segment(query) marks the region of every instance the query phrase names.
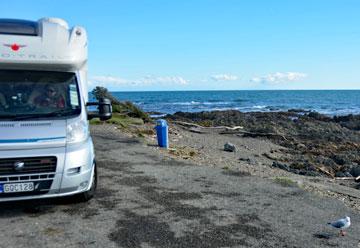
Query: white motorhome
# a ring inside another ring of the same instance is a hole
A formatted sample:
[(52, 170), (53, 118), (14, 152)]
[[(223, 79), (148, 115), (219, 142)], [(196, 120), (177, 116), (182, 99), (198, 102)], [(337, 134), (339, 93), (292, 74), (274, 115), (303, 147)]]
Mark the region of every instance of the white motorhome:
[[(7, 19), (0, 19), (0, 201), (24, 200), (75, 195), (84, 200), (90, 199), (94, 194), (97, 183), (97, 173), (92, 139), (90, 137), (88, 120), (94, 117), (98, 117), (103, 120), (111, 118), (111, 102), (105, 98), (96, 103), (88, 103), (87, 74), (87, 35), (84, 28), (77, 26), (70, 28), (64, 20), (56, 18), (43, 18), (36, 22), (30, 21)], [(88, 105), (98, 105), (97, 111), (91, 113), (86, 110)]]

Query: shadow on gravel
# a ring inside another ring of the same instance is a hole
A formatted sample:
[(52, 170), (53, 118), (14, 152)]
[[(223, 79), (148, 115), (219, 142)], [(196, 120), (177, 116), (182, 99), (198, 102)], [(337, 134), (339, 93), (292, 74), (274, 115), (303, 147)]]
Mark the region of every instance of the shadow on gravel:
[[(94, 136), (93, 134), (94, 139), (94, 143), (97, 149), (102, 150), (115, 150), (127, 147), (136, 145), (140, 143), (142, 143), (138, 140), (133, 138), (124, 138), (114, 137), (110, 135), (99, 135), (95, 134)], [(111, 143), (111, 146), (109, 146), (109, 143)]]
[(19, 201), (0, 203), (0, 209), (3, 209), (0, 213), (0, 218), (17, 217), (21, 216), (25, 216), (36, 217), (42, 215), (56, 212), (55, 206), (66, 205), (71, 205), (71, 208), (84, 208), (86, 205), (86, 203), (79, 203), (76, 198), (72, 197), (63, 197), (61, 198), (55, 198), (36, 200)]
[[(223, 198), (225, 197), (228, 198), (240, 197), (244, 198), (248, 196), (249, 195), (244, 195), (243, 193), (233, 192), (225, 193), (213, 191), (202, 191), (201, 193), (206, 195), (210, 195)], [(244, 199), (236, 199), (239, 201), (246, 202), (246, 200)]]
[(327, 239), (327, 240), (335, 236), (333, 234), (325, 233), (317, 233), (313, 235), (315, 238), (322, 239)]
[[(230, 247), (238, 245), (242, 246), (251, 247), (246, 239), (251, 238), (256, 239), (258, 242), (264, 239), (271, 241), (267, 245), (262, 243), (264, 247), (275, 247), (285, 242), (279, 237), (274, 236), (268, 224), (261, 222), (257, 215), (253, 214), (238, 216), (237, 223), (224, 226), (213, 225), (209, 224), (202, 229), (190, 230), (179, 236), (174, 233), (166, 222), (161, 222), (154, 216), (149, 215), (143, 216), (129, 211), (125, 211), (125, 217), (117, 221), (116, 230), (109, 234), (109, 239), (115, 242), (122, 247), (135, 248), (142, 247), (143, 242), (154, 247), (169, 247), (200, 248), (205, 247), (209, 248), (214, 247)], [(259, 225), (254, 225), (255, 221)]]
[(141, 246), (144, 242), (154, 247), (182, 247), (186, 248), (217, 247), (240, 245), (245, 246), (249, 244), (242, 238), (236, 238), (236, 233), (241, 229), (243, 229), (247, 227), (236, 224), (223, 227), (212, 226), (208, 230), (201, 232), (191, 232), (187, 233), (183, 236), (175, 236), (175, 233), (171, 231), (170, 226), (164, 222), (159, 222), (157, 218), (153, 216), (144, 216), (138, 215), (129, 211), (125, 211), (125, 218), (117, 221), (116, 231), (109, 234), (109, 239), (115, 242), (121, 247), (134, 248), (143, 247)]
[(180, 192), (170, 192), (160, 188), (154, 187), (144, 187), (139, 189), (139, 192), (149, 201), (157, 204), (165, 208), (164, 209), (163, 212), (169, 213), (170, 212), (176, 216), (181, 218), (190, 220), (195, 219), (200, 219), (201, 222), (207, 223), (209, 222), (205, 216), (208, 211), (217, 210), (216, 207), (207, 208), (203, 208), (197, 207), (187, 204), (182, 203), (181, 201), (198, 199), (202, 198), (200, 194), (196, 193)]
[(321, 243), (322, 243), (328, 247), (339, 247), (339, 244), (334, 240), (337, 238), (339, 238), (339, 234), (331, 233), (327, 233), (323, 232), (321, 233), (317, 233), (313, 234), (313, 237), (319, 239)]
[(248, 172), (240, 171), (228, 170), (226, 170), (222, 172), (222, 174), (230, 176), (243, 177), (251, 176), (252, 175)]

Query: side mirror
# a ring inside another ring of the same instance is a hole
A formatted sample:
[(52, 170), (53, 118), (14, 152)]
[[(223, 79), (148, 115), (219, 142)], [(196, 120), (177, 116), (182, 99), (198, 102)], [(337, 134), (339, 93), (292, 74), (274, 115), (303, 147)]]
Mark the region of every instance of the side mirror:
[(87, 107), (92, 106), (96, 106), (98, 107), (94, 109), (96, 110), (89, 110), (88, 108), (88, 120), (90, 120), (94, 118), (98, 118), (102, 121), (104, 121), (112, 118), (112, 107), (111, 102), (109, 99), (105, 98), (101, 98), (100, 100), (99, 98), (99, 102), (90, 102), (86, 104)]

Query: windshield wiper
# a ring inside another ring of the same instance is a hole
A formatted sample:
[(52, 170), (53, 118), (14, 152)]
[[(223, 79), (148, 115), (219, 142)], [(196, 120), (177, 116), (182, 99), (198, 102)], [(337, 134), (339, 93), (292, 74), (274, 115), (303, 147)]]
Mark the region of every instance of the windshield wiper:
[(31, 119), (39, 117), (38, 114), (27, 114), (23, 115), (12, 115), (0, 116), (0, 119), (9, 119), (11, 121), (24, 120)]

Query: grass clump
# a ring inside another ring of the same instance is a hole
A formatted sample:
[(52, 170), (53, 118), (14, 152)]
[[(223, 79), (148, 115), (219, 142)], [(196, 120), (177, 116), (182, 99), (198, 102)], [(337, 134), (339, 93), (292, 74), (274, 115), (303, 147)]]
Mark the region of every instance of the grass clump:
[(43, 232), (46, 236), (55, 236), (63, 233), (63, 230), (58, 229), (50, 227), (48, 227), (44, 229)]
[(169, 149), (168, 150), (169, 154), (179, 157), (183, 158), (184, 159), (189, 159), (195, 157), (198, 153), (190, 147), (184, 146), (180, 147), (172, 147)]
[(274, 179), (275, 183), (276, 183), (284, 187), (296, 187), (297, 185), (297, 183), (289, 178), (285, 177), (277, 177)]
[(205, 120), (197, 122), (198, 125), (205, 127), (210, 127), (214, 126), (212, 121), (210, 120)]
[[(113, 114), (112, 118), (106, 121), (105, 122), (105, 123), (117, 125), (125, 128), (131, 125), (143, 125), (144, 123), (143, 119), (130, 117), (126, 115), (121, 115), (117, 113), (113, 113)], [(90, 124), (94, 125), (98, 125), (104, 123), (97, 118), (93, 118), (95, 119), (90, 120)]]
[(140, 129), (137, 129), (133, 132), (139, 137), (143, 137), (155, 135), (155, 131), (152, 129), (138, 128)]

